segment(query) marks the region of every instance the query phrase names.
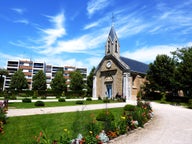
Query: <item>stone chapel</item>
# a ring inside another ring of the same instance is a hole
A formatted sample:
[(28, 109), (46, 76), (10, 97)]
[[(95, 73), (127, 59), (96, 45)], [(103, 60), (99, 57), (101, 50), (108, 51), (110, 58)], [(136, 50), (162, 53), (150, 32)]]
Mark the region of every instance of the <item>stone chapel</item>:
[(126, 101), (131, 100), (136, 100), (136, 97), (139, 91), (145, 80), (145, 76), (148, 69), (148, 65), (144, 63), (135, 60), (120, 56), (120, 44), (117, 35), (115, 31), (114, 26), (112, 26), (109, 33), (106, 43), (105, 48), (105, 55), (97, 67), (94, 74), (93, 81), (93, 93), (92, 97), (95, 98), (101, 97), (102, 98), (108, 97), (110, 99), (114, 99), (116, 95), (120, 95), (126, 99)]

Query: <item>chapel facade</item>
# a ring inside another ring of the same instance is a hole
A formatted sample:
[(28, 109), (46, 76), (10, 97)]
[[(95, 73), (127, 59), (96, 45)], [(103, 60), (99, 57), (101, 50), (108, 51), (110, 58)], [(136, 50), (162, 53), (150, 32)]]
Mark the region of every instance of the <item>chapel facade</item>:
[(121, 96), (127, 100), (136, 100), (136, 97), (141, 88), (145, 81), (145, 76), (148, 69), (148, 65), (138, 61), (123, 57), (120, 56), (120, 44), (117, 35), (115, 31), (114, 26), (112, 26), (109, 33), (106, 43), (105, 48), (105, 55), (97, 67), (94, 74), (93, 81), (93, 92), (92, 97), (95, 98), (107, 98), (112, 99), (116, 97), (116, 95), (120, 95)]

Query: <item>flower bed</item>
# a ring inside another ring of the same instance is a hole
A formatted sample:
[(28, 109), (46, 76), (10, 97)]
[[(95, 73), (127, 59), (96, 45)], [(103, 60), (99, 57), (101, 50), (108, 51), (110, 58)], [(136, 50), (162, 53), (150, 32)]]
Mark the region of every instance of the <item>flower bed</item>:
[[(96, 116), (92, 114), (89, 119), (88, 116), (89, 122), (85, 124), (78, 122), (82, 119), (79, 116), (78, 119), (75, 119), (73, 125), (74, 126), (71, 130), (65, 129), (59, 140), (50, 140), (46, 137), (46, 133), (41, 131), (38, 137), (37, 136), (35, 142), (41, 144), (39, 143), (44, 143), (46, 142), (52, 144), (50, 143), (59, 144), (102, 144), (107, 142), (121, 135), (123, 135), (139, 127), (143, 127), (146, 122), (152, 117), (152, 110), (150, 104), (146, 102), (138, 101), (138, 102), (137, 106), (133, 106), (127, 105), (124, 107), (124, 111), (121, 117), (119, 118), (115, 118), (113, 114), (107, 109), (102, 111)], [(79, 128), (77, 127), (81, 127), (81, 129)]]

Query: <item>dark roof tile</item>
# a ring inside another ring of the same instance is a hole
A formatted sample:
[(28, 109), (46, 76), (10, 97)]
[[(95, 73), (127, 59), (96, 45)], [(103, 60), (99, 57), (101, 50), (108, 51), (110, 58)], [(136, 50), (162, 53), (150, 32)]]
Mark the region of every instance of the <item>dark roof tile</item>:
[(143, 73), (141, 74), (146, 74), (148, 69), (149, 68), (147, 64), (134, 60), (128, 58), (122, 57), (120, 57), (121, 60), (129, 66), (131, 71), (134, 72)]

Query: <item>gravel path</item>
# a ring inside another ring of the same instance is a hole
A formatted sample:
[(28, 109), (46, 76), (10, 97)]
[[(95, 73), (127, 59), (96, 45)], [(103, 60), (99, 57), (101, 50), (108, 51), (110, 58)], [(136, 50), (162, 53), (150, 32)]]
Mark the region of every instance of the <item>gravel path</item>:
[(40, 114), (47, 114), (56, 113), (71, 112), (76, 111), (89, 110), (100, 109), (111, 108), (123, 107), (127, 104), (129, 103), (130, 104), (136, 104), (136, 102), (131, 101), (127, 103), (116, 103), (100, 104), (84, 105), (69, 106), (53, 107), (37, 108), (21, 109), (9, 109), (7, 113), (7, 115), (8, 117), (19, 116), (35, 115)]
[(146, 125), (145, 128), (142, 128), (130, 134), (122, 136), (111, 142), (109, 143), (120, 144), (192, 144), (192, 110), (183, 108), (181, 107), (173, 106), (169, 105), (152, 103), (152, 105), (154, 112), (155, 116), (151, 121), (151, 122)]

